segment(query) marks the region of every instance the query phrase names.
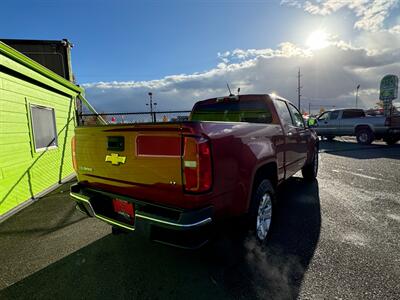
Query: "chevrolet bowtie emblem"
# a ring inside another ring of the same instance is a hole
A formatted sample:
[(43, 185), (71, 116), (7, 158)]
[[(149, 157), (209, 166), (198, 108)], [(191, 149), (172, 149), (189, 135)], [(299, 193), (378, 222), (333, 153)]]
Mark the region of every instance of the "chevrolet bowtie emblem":
[(114, 165), (119, 165), (120, 163), (124, 164), (126, 160), (126, 157), (124, 156), (119, 156), (119, 154), (113, 153), (110, 154), (112, 155), (106, 155), (105, 161), (107, 162), (111, 162)]

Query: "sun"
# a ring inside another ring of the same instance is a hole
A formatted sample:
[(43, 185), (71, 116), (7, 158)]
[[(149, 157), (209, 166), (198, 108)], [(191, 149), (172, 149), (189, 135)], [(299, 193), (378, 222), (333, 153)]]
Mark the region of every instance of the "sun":
[(310, 34), (306, 41), (306, 44), (310, 49), (315, 50), (324, 48), (328, 46), (329, 46), (329, 36), (327, 32), (325, 30), (321, 29), (315, 31)]

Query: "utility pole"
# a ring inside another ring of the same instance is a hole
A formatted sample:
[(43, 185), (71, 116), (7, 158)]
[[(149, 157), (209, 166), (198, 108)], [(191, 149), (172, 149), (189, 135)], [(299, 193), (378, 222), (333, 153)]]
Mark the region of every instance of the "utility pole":
[(302, 86), (300, 84), (300, 79), (302, 75), (301, 74), (300, 69), (299, 67), (298, 74), (298, 85), (297, 89), (298, 93), (298, 108), (301, 113), (301, 92)]
[[(148, 95), (149, 95), (150, 109), (151, 118), (153, 123), (155, 123), (156, 120), (155, 115), (153, 112), (153, 104), (154, 104), (155, 107), (157, 104), (158, 103), (153, 103), (153, 101), (152, 95), (153, 96), (152, 92), (149, 92)], [(149, 103), (146, 103), (146, 106), (149, 106)]]
[(311, 114), (311, 102), (309, 102), (308, 105), (308, 112), (310, 116)]
[(358, 84), (356, 88), (356, 108), (358, 108), (358, 93), (360, 86), (360, 84)]

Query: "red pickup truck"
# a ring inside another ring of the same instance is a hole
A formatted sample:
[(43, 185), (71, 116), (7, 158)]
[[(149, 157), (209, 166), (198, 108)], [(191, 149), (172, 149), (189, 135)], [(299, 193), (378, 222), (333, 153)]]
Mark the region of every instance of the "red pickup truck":
[(278, 185), (301, 169), (304, 179), (311, 180), (316, 179), (318, 168), (318, 139), (316, 133), (306, 126), (300, 113), (292, 103), (275, 95), (254, 94), (209, 99), (195, 103), (188, 121), (171, 123), (121, 124), (77, 127), (72, 141), (74, 165), (79, 182), (71, 188), (71, 196), (77, 203), (77, 208), (88, 215), (110, 223), (115, 230), (138, 231), (146, 233), (153, 240), (178, 246), (191, 248), (199, 246), (208, 241), (207, 228), (218, 221), (237, 216), (245, 216), (251, 233), (262, 243), (267, 239), (274, 211), (275, 191)]

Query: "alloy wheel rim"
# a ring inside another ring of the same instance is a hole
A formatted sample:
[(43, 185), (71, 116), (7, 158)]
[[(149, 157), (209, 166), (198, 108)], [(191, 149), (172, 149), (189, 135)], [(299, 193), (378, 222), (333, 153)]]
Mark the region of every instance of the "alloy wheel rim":
[(257, 234), (258, 238), (262, 241), (266, 239), (271, 224), (272, 214), (272, 201), (271, 197), (269, 193), (265, 193), (262, 197), (258, 210), (257, 219)]
[(360, 136), (360, 141), (362, 142), (366, 142), (368, 138), (368, 135), (366, 133), (362, 133)]

